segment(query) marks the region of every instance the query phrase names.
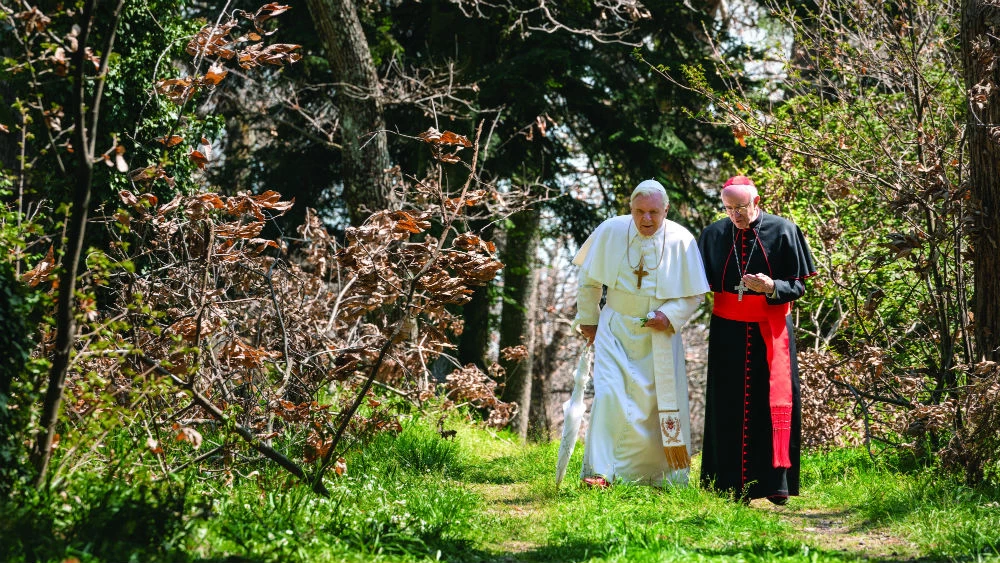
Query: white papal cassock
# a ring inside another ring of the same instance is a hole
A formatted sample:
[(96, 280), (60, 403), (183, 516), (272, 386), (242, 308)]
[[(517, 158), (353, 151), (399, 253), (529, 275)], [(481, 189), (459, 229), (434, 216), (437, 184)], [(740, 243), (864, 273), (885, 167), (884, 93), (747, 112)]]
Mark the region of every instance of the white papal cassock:
[[(690, 449), (690, 419), (683, 344), (679, 331), (696, 310), (709, 288), (695, 238), (683, 227), (667, 219), (651, 237), (640, 235), (630, 215), (612, 218), (602, 223), (586, 242), (573, 261), (580, 266), (580, 280), (575, 325), (599, 325), (595, 340), (593, 380), (595, 392), (585, 444), (582, 477), (601, 475), (610, 482), (625, 480), (660, 486), (666, 481), (676, 485), (687, 484)], [(672, 328), (665, 332), (642, 327), (642, 319), (657, 309), (669, 318)], [(599, 308), (603, 285), (608, 287), (605, 307)], [(636, 271), (641, 260), (646, 272), (640, 282)], [(677, 461), (678, 449), (684, 459)]]

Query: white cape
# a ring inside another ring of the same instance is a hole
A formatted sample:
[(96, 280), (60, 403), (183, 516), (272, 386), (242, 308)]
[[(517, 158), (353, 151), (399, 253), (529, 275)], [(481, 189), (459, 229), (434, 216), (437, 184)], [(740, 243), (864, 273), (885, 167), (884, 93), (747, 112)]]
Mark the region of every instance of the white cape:
[[(665, 232), (652, 235), (656, 237), (664, 236), (664, 254), (660, 265), (656, 271), (656, 298), (667, 299), (702, 295), (710, 291), (697, 241), (684, 227), (670, 220), (664, 220), (662, 228)], [(582, 246), (572, 262), (580, 267), (580, 275), (586, 275), (609, 287), (614, 287), (622, 260), (627, 251), (630, 227), (633, 223), (631, 215), (624, 215), (605, 220), (592, 234)]]

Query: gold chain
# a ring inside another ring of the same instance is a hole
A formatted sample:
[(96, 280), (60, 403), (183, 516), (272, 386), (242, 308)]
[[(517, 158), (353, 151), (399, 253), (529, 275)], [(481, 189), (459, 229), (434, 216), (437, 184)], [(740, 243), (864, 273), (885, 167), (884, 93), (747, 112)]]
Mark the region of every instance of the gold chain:
[[(633, 269), (638, 268), (639, 264), (643, 264), (643, 256), (644, 254), (640, 247), (640, 258), (639, 262), (636, 266), (632, 266), (631, 261), (631, 245), (630, 247), (631, 238), (630, 233), (631, 227), (634, 223), (634, 220), (629, 223), (627, 232), (626, 249), (626, 256), (629, 267)], [(665, 253), (666, 239), (666, 227), (661, 224), (661, 228), (663, 229), (663, 245), (660, 251), (659, 259), (654, 267), (649, 271), (654, 271), (658, 269)]]

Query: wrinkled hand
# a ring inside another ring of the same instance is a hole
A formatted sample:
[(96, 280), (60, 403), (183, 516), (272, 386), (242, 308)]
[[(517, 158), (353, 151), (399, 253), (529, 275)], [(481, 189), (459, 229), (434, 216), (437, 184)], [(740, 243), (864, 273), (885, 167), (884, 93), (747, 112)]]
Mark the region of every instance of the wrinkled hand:
[(671, 326), (670, 321), (666, 315), (658, 310), (654, 312), (654, 318), (647, 318), (643, 326), (654, 330), (667, 331)]
[(742, 283), (747, 287), (753, 291), (766, 294), (770, 294), (774, 291), (775, 287), (774, 281), (766, 275), (761, 273), (756, 274), (748, 274), (743, 276)]
[(579, 325), (579, 330), (587, 340), (588, 346), (593, 345), (597, 330), (597, 325)]

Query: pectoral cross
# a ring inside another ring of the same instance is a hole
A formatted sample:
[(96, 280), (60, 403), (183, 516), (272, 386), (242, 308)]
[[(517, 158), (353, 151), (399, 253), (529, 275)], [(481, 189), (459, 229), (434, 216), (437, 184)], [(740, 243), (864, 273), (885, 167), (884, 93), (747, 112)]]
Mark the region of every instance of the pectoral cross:
[(633, 270), (633, 273), (637, 275), (637, 289), (641, 288), (642, 279), (651, 272), (644, 270), (644, 258), (640, 256), (640, 261), (637, 269)]
[(742, 279), (741, 279), (740, 283), (733, 288), (738, 292), (738, 301), (742, 301), (743, 296), (744, 292), (750, 289), (744, 283)]

